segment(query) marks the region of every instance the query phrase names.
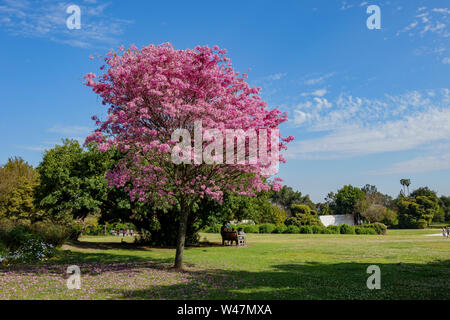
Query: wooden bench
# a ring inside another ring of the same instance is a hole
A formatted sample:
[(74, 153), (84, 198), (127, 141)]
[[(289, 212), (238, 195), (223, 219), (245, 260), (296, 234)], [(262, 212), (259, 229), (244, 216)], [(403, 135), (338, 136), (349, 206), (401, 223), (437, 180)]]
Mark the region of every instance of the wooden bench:
[(233, 243), (234, 240), (236, 242), (236, 246), (238, 246), (238, 236), (236, 231), (222, 231), (221, 235), (222, 237), (222, 245), (225, 245), (225, 241), (231, 242), (231, 246)]
[(233, 242), (236, 242), (236, 246), (242, 245), (246, 245), (246, 238), (245, 234), (243, 235), (238, 235), (238, 232), (236, 231), (223, 231), (221, 232), (222, 240), (222, 245), (225, 245), (225, 241), (231, 242), (231, 245), (233, 245)]

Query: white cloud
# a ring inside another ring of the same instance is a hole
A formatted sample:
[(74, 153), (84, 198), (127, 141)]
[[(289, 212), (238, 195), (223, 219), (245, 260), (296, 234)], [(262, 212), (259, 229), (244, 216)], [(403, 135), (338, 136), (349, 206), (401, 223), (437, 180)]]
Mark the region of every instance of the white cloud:
[(294, 123), (298, 124), (298, 125), (302, 124), (310, 119), (308, 118), (312, 116), (311, 115), (303, 111), (299, 110), (295, 110)]
[(304, 97), (307, 96), (312, 96), (323, 97), (327, 92), (328, 91), (324, 88), (325, 89), (318, 89), (314, 91), (310, 92), (305, 92), (300, 95)]
[(444, 59), (443, 57), (442, 63), (445, 64), (450, 64), (450, 57), (445, 57)]
[(446, 14), (450, 14), (450, 9), (446, 8), (436, 8), (432, 9), (432, 12), (436, 12)]
[(439, 38), (448, 38), (450, 35), (450, 33), (448, 29), (448, 25), (450, 21), (450, 10), (446, 8), (435, 8), (428, 11), (426, 7), (422, 7), (417, 10), (418, 14), (414, 17), (414, 21), (402, 29), (397, 32), (397, 36), (403, 33), (408, 33), (409, 36), (421, 35), (419, 36), (423, 37), (429, 33), (433, 33)]
[(347, 10), (353, 7), (353, 5), (349, 4), (345, 1), (342, 3), (342, 5), (340, 9), (341, 10)]
[(409, 173), (407, 174), (416, 173), (420, 173), (436, 171), (450, 170), (450, 152), (438, 154), (418, 157), (413, 159), (401, 162), (397, 162), (390, 167), (384, 169), (371, 171), (371, 173), (376, 174), (392, 174)]
[(448, 39), (450, 36), (450, 31), (448, 26), (450, 25), (450, 9), (446, 8), (437, 8), (427, 9), (427, 7), (422, 7), (417, 9), (417, 13), (409, 24), (395, 33), (399, 36), (406, 33), (410, 38), (418, 37), (420, 38), (420, 42), (423, 43), (425, 38), (429, 38), (433, 41), (430, 43), (431, 48), (422, 46), (422, 48), (414, 50), (416, 54), (434, 54), (441, 55), (448, 54), (449, 49), (448, 46)]
[(307, 101), (299, 104), (294, 112), (294, 124), (302, 127), (309, 131), (323, 132), (322, 137), (295, 142), (290, 146), (286, 156), (304, 159), (321, 159), (344, 158), (362, 155), (399, 151), (412, 150), (435, 143), (450, 142), (450, 127), (449, 88), (439, 90), (429, 90), (425, 93), (413, 91), (397, 96), (386, 95), (381, 99), (370, 99), (341, 95), (334, 102), (329, 102), (330, 108), (319, 108), (317, 101)]
[(321, 138), (297, 142), (296, 149), (299, 154), (308, 154), (315, 153), (318, 158), (328, 158), (330, 154), (336, 157), (347, 157), (359, 155), (372, 154), (396, 151), (410, 150), (425, 144), (442, 140), (449, 139), (450, 135), (450, 110), (442, 110), (429, 113), (421, 113), (414, 117), (396, 121), (389, 121), (382, 125), (363, 126), (359, 125), (350, 125), (344, 126)]
[(336, 73), (332, 72), (330, 73), (328, 73), (322, 76), (320, 76), (316, 78), (312, 78), (308, 80), (305, 81), (304, 84), (309, 85), (313, 85), (318, 84), (331, 77)]
[(42, 152), (47, 150), (48, 148), (49, 150), (49, 147), (41, 146), (19, 146), (19, 148), (31, 151), (38, 151)]
[(286, 73), (275, 73), (277, 74), (273, 74), (268, 76), (263, 79), (265, 80), (269, 80), (274, 81), (279, 80), (283, 78), (288, 74)]
[[(83, 126), (77, 126), (75, 125), (69, 126), (56, 125), (47, 130), (50, 132), (65, 135), (72, 135), (70, 136), (77, 135), (87, 135), (93, 131), (91, 128)], [(78, 138), (76, 139), (80, 139), (82, 138)]]
[(77, 47), (108, 47), (118, 44), (119, 38), (123, 33), (126, 25), (132, 23), (132, 21), (107, 16), (104, 11), (108, 7), (108, 3), (98, 4), (94, 1), (85, 1), (83, 5), (80, 5), (81, 11), (81, 29), (77, 30), (69, 30), (66, 25), (66, 21), (69, 16), (66, 12), (67, 7), (73, 3), (66, 2), (53, 3), (51, 2), (35, 2), (20, 0), (4, 0), (0, 4), (0, 26), (4, 31), (13, 36), (44, 38), (53, 41), (67, 44)]

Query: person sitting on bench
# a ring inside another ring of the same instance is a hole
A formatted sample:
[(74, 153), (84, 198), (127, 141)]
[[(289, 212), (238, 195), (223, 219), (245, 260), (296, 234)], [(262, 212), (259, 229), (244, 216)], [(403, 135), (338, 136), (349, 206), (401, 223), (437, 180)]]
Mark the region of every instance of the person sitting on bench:
[(223, 234), (225, 232), (226, 232), (230, 230), (229, 227), (228, 227), (226, 222), (225, 221), (222, 225), (220, 233)]
[(236, 243), (236, 245), (238, 245), (238, 241), (237, 232), (233, 229), (231, 229), (231, 227), (228, 223), (224, 223), (221, 228), (222, 244), (223, 245), (225, 244), (225, 240), (226, 241), (232, 245), (233, 241), (237, 242)]

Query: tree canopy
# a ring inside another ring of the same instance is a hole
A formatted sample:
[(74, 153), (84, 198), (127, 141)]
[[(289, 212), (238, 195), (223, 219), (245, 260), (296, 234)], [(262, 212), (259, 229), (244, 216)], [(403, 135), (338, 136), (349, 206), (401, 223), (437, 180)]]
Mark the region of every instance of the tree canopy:
[[(103, 121), (94, 116), (98, 128), (95, 133), (87, 138), (86, 142), (95, 141), (99, 144), (99, 149), (105, 151), (113, 146), (125, 156), (106, 176), (110, 185), (126, 189), (132, 200), (152, 204), (162, 209), (177, 208), (180, 216), (175, 268), (182, 269), (186, 226), (189, 214), (194, 214), (193, 206), (205, 196), (221, 202), (225, 192), (254, 196), (258, 192), (281, 187), (276, 181), (269, 183), (267, 176), (273, 166), (286, 160), (279, 154), (271, 161), (241, 162), (237, 159), (225, 164), (218, 159), (224, 152), (223, 138), (231, 130), (254, 130), (262, 144), (254, 146), (249, 142), (245, 150), (251, 149), (260, 152), (264, 149), (273, 156), (276, 150), (286, 149), (286, 145), (293, 137), (281, 138), (277, 127), (288, 118), (277, 109), (270, 110), (258, 94), (261, 89), (248, 86), (245, 74), (240, 75), (234, 71), (224, 49), (197, 46), (194, 50), (176, 50), (169, 43), (157, 46), (151, 45), (139, 49), (134, 46), (127, 50), (121, 48), (120, 52), (109, 52), (103, 75), (98, 77), (93, 72), (86, 75), (87, 84), (103, 99), (103, 104), (109, 105), (108, 118)], [(197, 151), (215, 146), (208, 155), (211, 161), (202, 162), (202, 151), (199, 159)], [(174, 140), (173, 133), (180, 128), (188, 131), (188, 136), (179, 136)], [(234, 140), (228, 142), (227, 157), (230, 149), (235, 151)], [(179, 137), (183, 137), (184, 148), (178, 149)], [(182, 150), (184, 161), (177, 161)], [(194, 150), (191, 140), (194, 135)], [(214, 132), (214, 140), (209, 138)]]
[(36, 188), (36, 200), (39, 207), (44, 210), (47, 217), (53, 220), (63, 223), (69, 222), (73, 219), (83, 218), (92, 213), (100, 212), (101, 207), (104, 205), (107, 199), (107, 183), (105, 177), (105, 173), (112, 163), (111, 153), (100, 152), (93, 145), (89, 146), (89, 151), (84, 150), (76, 140), (65, 139), (62, 145), (55, 146), (55, 148), (47, 150), (44, 154), (42, 162), (38, 165), (37, 170), (40, 176), (40, 183)]
[(0, 219), (2, 217), (14, 220), (23, 219), (31, 220), (36, 218), (36, 209), (34, 205), (34, 189), (39, 183), (39, 177), (35, 169), (21, 158), (16, 157), (14, 158), (10, 158), (4, 166), (0, 167)]
[(439, 205), (440, 200), (437, 196), (435, 192), (425, 187), (414, 190), (409, 197), (406, 197), (401, 194), (396, 200), (396, 205), (398, 209), (399, 219), (399, 226), (406, 228), (425, 228), (430, 224), (433, 218), (439, 211), (441, 209)]

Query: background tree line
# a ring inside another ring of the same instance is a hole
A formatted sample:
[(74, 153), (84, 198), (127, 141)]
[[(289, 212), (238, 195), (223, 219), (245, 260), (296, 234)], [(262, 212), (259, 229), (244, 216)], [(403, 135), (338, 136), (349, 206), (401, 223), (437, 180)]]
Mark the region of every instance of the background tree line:
[[(84, 231), (93, 220), (100, 224), (109, 224), (119, 221), (132, 223), (142, 232), (140, 240), (156, 245), (174, 245), (176, 241), (178, 218), (176, 214), (176, 208), (163, 210), (154, 208), (144, 204), (130, 201), (126, 186), (122, 189), (108, 187), (105, 177), (105, 172), (111, 169), (123, 156), (113, 149), (103, 153), (92, 144), (83, 149), (76, 140), (65, 139), (62, 144), (46, 151), (40, 164), (35, 169), (21, 158), (12, 158), (0, 168), (0, 220), (37, 222), (50, 221), (55, 224), (69, 226), (78, 230), (77, 235)], [(198, 241), (198, 232), (207, 226), (220, 223), (226, 220), (235, 221), (250, 220), (258, 224), (269, 223), (276, 225), (321, 225), (318, 215), (341, 214), (353, 214), (357, 224), (381, 222), (391, 227), (404, 228), (424, 228), (435, 222), (443, 222), (450, 221), (450, 197), (443, 196), (438, 197), (435, 192), (426, 187), (419, 188), (410, 193), (403, 191), (395, 199), (378, 191), (375, 186), (368, 184), (361, 188), (349, 185), (344, 186), (335, 193), (330, 192), (323, 203), (314, 203), (309, 196), (285, 186), (279, 191), (262, 192), (255, 197), (226, 194), (222, 203), (204, 199), (196, 203), (188, 222), (187, 243), (194, 243)]]

